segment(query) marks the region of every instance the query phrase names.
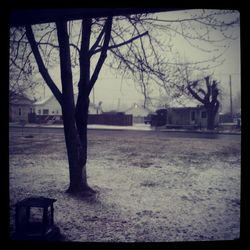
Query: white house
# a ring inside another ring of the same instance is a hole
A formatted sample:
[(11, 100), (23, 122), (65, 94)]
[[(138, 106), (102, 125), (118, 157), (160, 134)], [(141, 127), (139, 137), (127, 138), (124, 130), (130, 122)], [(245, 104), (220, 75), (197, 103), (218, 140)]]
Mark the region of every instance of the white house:
[(128, 109), (124, 111), (125, 113), (129, 115), (133, 115), (133, 123), (144, 123), (144, 119), (151, 111), (149, 109), (145, 108), (142, 106), (135, 103), (134, 103), (131, 108)]
[(53, 95), (41, 101), (37, 101), (35, 104), (35, 111), (36, 115), (56, 115), (61, 116), (62, 114), (61, 108), (60, 105), (55, 97)]
[[(49, 97), (48, 98), (41, 101), (39, 101), (34, 104), (35, 106), (35, 111), (36, 115), (58, 116), (62, 116), (62, 112), (61, 107), (56, 98), (53, 95)], [(89, 114), (97, 114), (98, 111), (98, 107), (92, 103), (90, 103), (89, 108)], [(74, 95), (75, 103), (77, 99), (77, 94)]]

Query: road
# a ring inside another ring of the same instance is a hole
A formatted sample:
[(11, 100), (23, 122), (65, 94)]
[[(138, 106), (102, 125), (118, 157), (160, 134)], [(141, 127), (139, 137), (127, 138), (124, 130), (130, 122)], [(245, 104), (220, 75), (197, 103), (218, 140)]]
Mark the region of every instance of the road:
[[(102, 134), (108, 135), (111, 133), (120, 137), (127, 137), (128, 135), (137, 137), (137, 135), (145, 137), (150, 136), (164, 137), (168, 138), (172, 137), (179, 138), (177, 137), (188, 138), (197, 138), (220, 139), (225, 139), (241, 141), (241, 135), (239, 134), (215, 134), (203, 133), (187, 132), (165, 131), (159, 131), (153, 130), (149, 131), (137, 130), (120, 130), (98, 129), (88, 129), (88, 133), (89, 135), (94, 134), (99, 135), (97, 134)], [(25, 128), (17, 127), (10, 127), (9, 130), (10, 134), (14, 134), (26, 136), (28, 135), (39, 134), (63, 134), (63, 128), (56, 128), (36, 127), (23, 127)]]

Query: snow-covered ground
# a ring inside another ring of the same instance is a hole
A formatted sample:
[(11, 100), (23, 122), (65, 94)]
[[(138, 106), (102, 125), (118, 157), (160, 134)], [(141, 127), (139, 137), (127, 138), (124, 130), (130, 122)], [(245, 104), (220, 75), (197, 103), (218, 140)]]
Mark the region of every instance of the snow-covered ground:
[(230, 240), (239, 238), (240, 230), (240, 142), (235, 140), (195, 138), (166, 138), (154, 133), (141, 137), (140, 132), (121, 137), (107, 133), (100, 134), (92, 132), (89, 136), (88, 178), (90, 186), (97, 190), (96, 198), (84, 199), (69, 196), (65, 191), (68, 186), (68, 166), (63, 135), (35, 135), (32, 139), (10, 134), (10, 211), (11, 233), (14, 228), (14, 204), (24, 198), (34, 195), (40, 195), (57, 199), (55, 206), (55, 222), (59, 227), (66, 241), (127, 242), (144, 241), (161, 241), (165, 242), (174, 241)]
[[(197, 133), (201, 133), (222, 134), (241, 134), (241, 130), (239, 129), (232, 129), (234, 128), (229, 129), (225, 129), (225, 128), (221, 129), (217, 129), (213, 131), (210, 130), (210, 131), (205, 128), (201, 130), (197, 129), (198, 130), (179, 129), (181, 128), (175, 129), (172, 128), (170, 129), (165, 126), (156, 127), (152, 127), (148, 124), (138, 123), (136, 123), (132, 125), (134, 126), (122, 126), (108, 125), (92, 124), (88, 124), (87, 128), (89, 129), (87, 130), (127, 130), (132, 131), (130, 130), (137, 131), (155, 131), (176, 132), (183, 132), (188, 133), (186, 132)], [(26, 124), (25, 124), (24, 128), (41, 128), (39, 127), (46, 128), (63, 128), (63, 124), (36, 124), (28, 123)], [(16, 122), (13, 122), (8, 124), (10, 128), (17, 127), (22, 127), (20, 123)]]
[[(114, 130), (135, 130), (146, 131), (155, 130), (149, 124), (137, 123), (139, 124), (135, 124), (132, 126), (124, 126), (106, 125), (92, 124), (88, 124), (87, 127), (89, 129), (95, 129)], [(38, 125), (40, 124), (33, 124), (29, 123), (24, 125), (26, 126), (24, 127), (29, 128), (43, 127), (46, 128), (63, 128), (63, 125), (61, 124), (55, 125), (57, 124), (51, 124), (53, 125), (48, 124), (44, 124)], [(10, 127), (21, 127), (20, 123), (9, 123)]]
[(153, 128), (148, 124), (135, 124), (132, 126), (122, 126), (106, 125), (102, 125), (90, 124), (86, 127), (88, 127), (88, 129), (102, 129), (119, 130), (134, 130), (147, 131), (154, 130), (154, 128)]

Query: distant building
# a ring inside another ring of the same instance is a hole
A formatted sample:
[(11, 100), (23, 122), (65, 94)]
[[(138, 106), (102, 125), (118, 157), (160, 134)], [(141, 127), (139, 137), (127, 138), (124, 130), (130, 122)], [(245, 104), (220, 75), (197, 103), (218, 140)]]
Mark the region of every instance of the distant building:
[[(36, 102), (35, 105), (35, 111), (36, 115), (58, 116), (62, 116), (62, 112), (61, 107), (59, 103), (56, 98), (53, 95), (49, 97), (48, 98), (41, 101)], [(92, 103), (90, 103), (89, 108), (89, 114), (97, 114), (99, 109), (97, 106)], [(74, 95), (75, 103), (77, 99), (77, 94)]]
[(144, 123), (145, 119), (147, 116), (151, 111), (149, 109), (145, 108), (142, 106), (135, 103), (130, 108), (124, 111), (126, 114), (134, 116), (133, 117), (133, 123)]
[[(151, 119), (151, 125), (156, 126), (161, 126), (166, 125), (167, 128), (206, 128), (207, 126), (207, 121), (208, 117), (207, 112), (204, 106), (197, 106), (195, 107), (169, 107), (165, 109), (163, 109), (157, 110)], [(215, 126), (218, 126), (219, 122), (219, 117), (218, 112), (215, 118)]]
[(35, 104), (35, 111), (36, 115), (52, 115), (61, 116), (62, 114), (61, 107), (56, 98), (52, 95), (46, 99), (39, 101), (38, 100)]
[[(203, 128), (207, 126), (207, 112), (204, 106), (199, 106), (197, 107), (178, 107), (168, 108), (167, 123), (167, 125), (186, 125), (195, 126)], [(215, 119), (215, 124), (218, 124), (218, 114)]]
[(34, 101), (23, 95), (19, 94), (12, 94), (11, 97), (11, 99), (9, 103), (9, 121), (12, 122), (21, 122), (19, 121), (29, 122), (29, 114), (34, 113)]

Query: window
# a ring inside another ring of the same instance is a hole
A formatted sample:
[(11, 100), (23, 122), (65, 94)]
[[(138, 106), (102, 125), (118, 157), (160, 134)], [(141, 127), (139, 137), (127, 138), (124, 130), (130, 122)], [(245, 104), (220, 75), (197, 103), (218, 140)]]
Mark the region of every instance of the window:
[(39, 116), (41, 114), (41, 110), (39, 108), (38, 112)]
[(207, 114), (206, 111), (202, 111), (201, 114), (201, 118), (207, 118)]
[(30, 109), (30, 113), (33, 113), (33, 109), (31, 107)]
[(195, 111), (192, 111), (191, 114), (191, 121), (195, 121)]
[(22, 109), (20, 107), (18, 112), (19, 114), (20, 117), (22, 114)]
[(43, 115), (48, 115), (49, 114), (49, 110), (47, 109), (43, 109)]

